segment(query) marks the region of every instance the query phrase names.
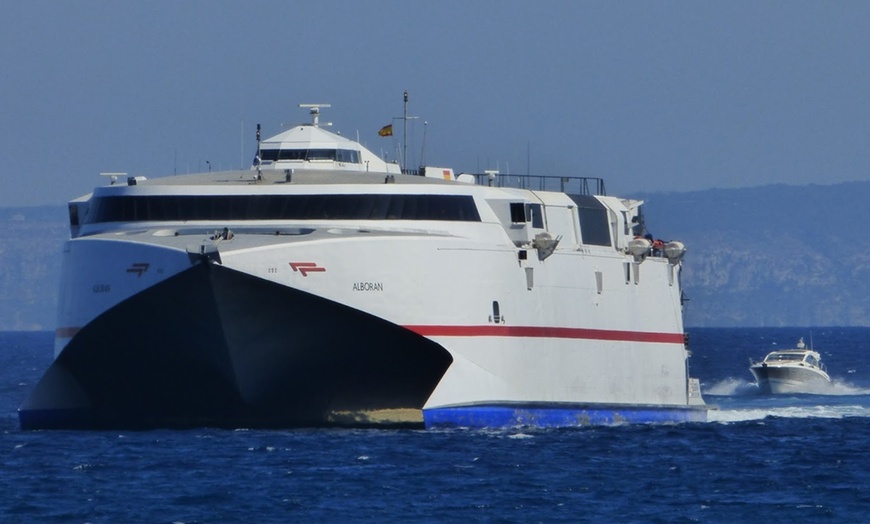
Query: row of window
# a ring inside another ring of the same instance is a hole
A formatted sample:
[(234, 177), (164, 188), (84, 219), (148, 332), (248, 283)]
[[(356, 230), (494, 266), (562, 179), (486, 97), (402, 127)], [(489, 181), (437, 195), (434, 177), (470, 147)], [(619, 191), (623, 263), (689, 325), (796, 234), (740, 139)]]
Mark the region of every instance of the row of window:
[[(234, 195), (192, 196), (173, 195), (165, 196), (118, 196), (100, 197), (93, 199), (87, 223), (153, 221), (235, 221), (258, 220), (396, 220), (481, 221), (472, 196), (462, 195), (316, 194), (312, 195)], [(587, 244), (609, 246), (611, 241), (607, 211), (601, 203), (592, 197), (570, 195), (577, 205), (583, 242)], [(511, 204), (512, 222), (531, 222), (534, 228), (543, 228), (542, 210), (540, 204)], [(71, 217), (77, 224), (79, 216)]]
[(360, 164), (360, 151), (343, 149), (264, 149), (260, 151), (260, 160), (265, 161), (292, 160), (308, 161), (315, 160), (329, 160), (347, 163)]
[(379, 194), (343, 194), (329, 195), (318, 194), (314, 195), (285, 195), (147, 196), (121, 196), (99, 197), (92, 200), (88, 223), (150, 221), (183, 221), (206, 220), (230, 221), (259, 220), (401, 220), (480, 221), (480, 216), (472, 197), (464, 195), (401, 195)]
[[(611, 246), (609, 222), (607, 210), (602, 203), (592, 196), (586, 195), (568, 195), (577, 205), (579, 222), (583, 243), (592, 245)], [(511, 222), (516, 223), (531, 223), (533, 228), (543, 228), (544, 224), (541, 204), (510, 203)]]

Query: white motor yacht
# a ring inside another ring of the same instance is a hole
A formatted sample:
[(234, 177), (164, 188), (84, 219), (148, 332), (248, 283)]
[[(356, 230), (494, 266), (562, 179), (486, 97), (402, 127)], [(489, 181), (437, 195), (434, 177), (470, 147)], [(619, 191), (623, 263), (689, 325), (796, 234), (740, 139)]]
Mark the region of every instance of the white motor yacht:
[(802, 337), (795, 348), (771, 352), (761, 361), (750, 361), (750, 371), (754, 376), (761, 392), (775, 394), (804, 393), (813, 393), (831, 383), (830, 378), (818, 352), (806, 347)]

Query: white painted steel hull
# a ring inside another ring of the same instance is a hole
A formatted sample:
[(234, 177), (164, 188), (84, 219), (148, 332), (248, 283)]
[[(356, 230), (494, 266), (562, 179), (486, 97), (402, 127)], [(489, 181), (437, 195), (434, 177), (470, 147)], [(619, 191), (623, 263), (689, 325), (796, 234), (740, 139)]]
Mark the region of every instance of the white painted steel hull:
[[(480, 231), (467, 237), (417, 232), (362, 232), (352, 229), (319, 229), (297, 236), (247, 235), (241, 229), (232, 241), (220, 244), (220, 262), (190, 255), (185, 248), (202, 237), (165, 236), (152, 230), (133, 232), (119, 239), (111, 233), (72, 240), (66, 246), (57, 353), (79, 332), (113, 307), (198, 264), (212, 264), (363, 312), (436, 343), (447, 351), (452, 361), (423, 404), (398, 407), (423, 411), (431, 425), (502, 425), (492, 412), (509, 412), (510, 425), (547, 420), (567, 410), (576, 423), (703, 419), (705, 411), (688, 398), (686, 357), (676, 274), (677, 268), (664, 259), (648, 260), (642, 265), (640, 283), (625, 283), (624, 256), (577, 251), (558, 252), (543, 262), (534, 257), (519, 262), (512, 246), (480, 243), (491, 226), (479, 225)], [(315, 423), (328, 423), (340, 409), (323, 409), (331, 415)], [(599, 294), (594, 272), (601, 272), (603, 285)], [(341, 323), (326, 323), (327, 329), (343, 329)], [(312, 426), (312, 416), (298, 421)], [(499, 302), (498, 316), (494, 315), (493, 302)], [(458, 418), (444, 414), (465, 412)]]

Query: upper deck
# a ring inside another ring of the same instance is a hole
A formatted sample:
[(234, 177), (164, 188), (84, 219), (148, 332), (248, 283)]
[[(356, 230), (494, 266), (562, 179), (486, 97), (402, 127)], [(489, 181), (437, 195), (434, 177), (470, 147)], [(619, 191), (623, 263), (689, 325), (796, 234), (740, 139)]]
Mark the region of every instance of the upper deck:
[(538, 235), (546, 234), (567, 249), (577, 249), (580, 245), (606, 247), (622, 252), (631, 238), (644, 228), (639, 201), (607, 197), (603, 179), (593, 177), (507, 174), (492, 171), (456, 174), (450, 168), (430, 167), (401, 171), (398, 165), (377, 158), (361, 144), (321, 129), (318, 118), (320, 105), (312, 108), (313, 123), (300, 125), (261, 142), (258, 129), (258, 154), (251, 169), (167, 176), (155, 178), (113, 176), (111, 182), (70, 203), (70, 220), (72, 237), (133, 228), (207, 226), (245, 228), (329, 225), (389, 228), (418, 227), (423, 222), (438, 223), (441, 229), (450, 221), (455, 232), (459, 222), (499, 224), (513, 245), (526, 245)]

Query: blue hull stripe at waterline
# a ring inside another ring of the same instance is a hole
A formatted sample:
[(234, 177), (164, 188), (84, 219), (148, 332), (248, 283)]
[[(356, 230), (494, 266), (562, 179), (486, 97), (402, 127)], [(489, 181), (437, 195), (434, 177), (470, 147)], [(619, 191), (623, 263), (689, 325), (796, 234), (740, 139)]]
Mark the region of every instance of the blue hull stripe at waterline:
[(481, 405), (471, 406), (425, 409), (423, 413), (426, 429), (459, 427), (474, 428), (503, 428), (532, 426), (537, 427), (574, 427), (590, 425), (609, 425), (623, 423), (656, 423), (705, 422), (708, 410), (691, 407), (666, 407), (632, 406), (607, 407), (601, 406), (494, 406)]

